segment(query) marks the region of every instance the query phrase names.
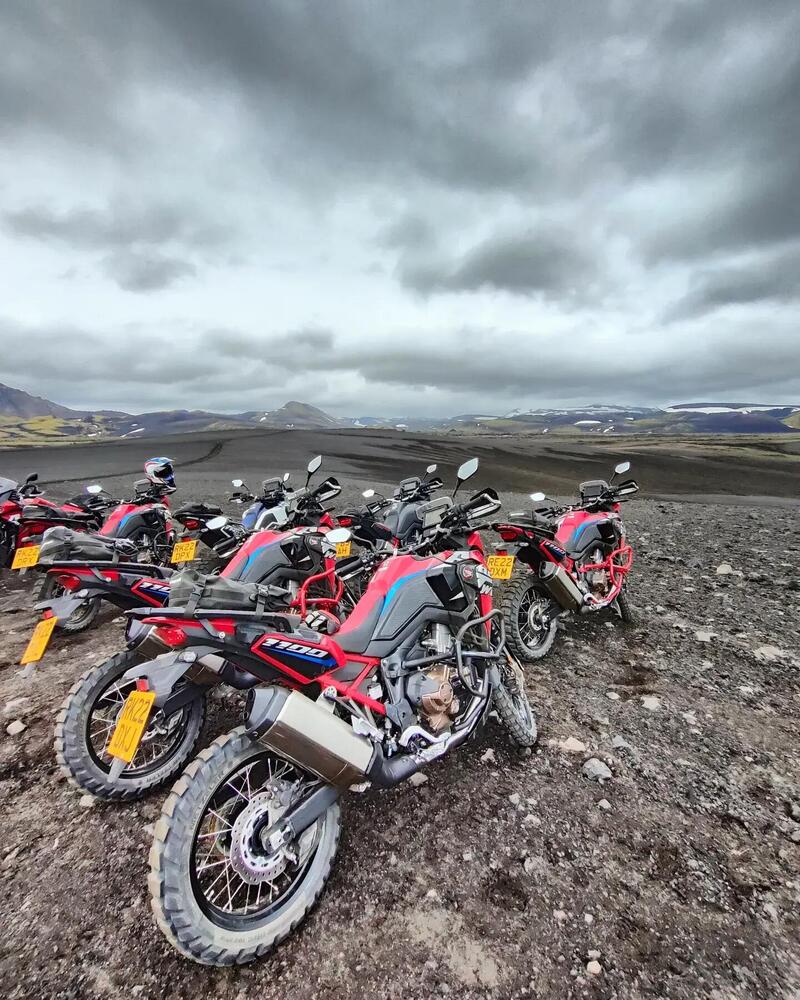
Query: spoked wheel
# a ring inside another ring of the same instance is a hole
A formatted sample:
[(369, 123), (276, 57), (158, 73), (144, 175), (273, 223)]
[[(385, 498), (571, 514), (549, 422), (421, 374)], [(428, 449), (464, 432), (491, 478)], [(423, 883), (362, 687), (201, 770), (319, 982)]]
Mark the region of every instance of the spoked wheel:
[(633, 624), (636, 620), (635, 612), (632, 606), (624, 585), (614, 604), (614, 606), (622, 622), (626, 624)]
[(506, 586), (500, 591), (499, 606), (503, 613), (506, 625), (508, 644), (513, 653), (521, 660), (532, 661), (542, 659), (551, 648), (555, 639), (557, 630), (557, 621), (549, 616), (547, 612), (551, 602), (533, 577), (520, 577)]
[(530, 747), (536, 743), (538, 736), (538, 728), (535, 714), (531, 706), (525, 689), (524, 674), (516, 659), (506, 650), (505, 659), (500, 661), (501, 683), (495, 690), (493, 696), (494, 707), (503, 725), (514, 743), (522, 747)]
[(276, 845), (265, 835), (295, 801), (319, 782), (293, 765), (256, 744), (239, 727), (202, 752), (175, 785), (157, 822), (150, 857), (150, 900), (158, 923), (172, 945), (183, 955), (203, 964), (220, 965), (242, 964), (261, 957), (283, 939), (309, 914), (329, 877), (339, 840), (340, 818), (338, 802), (298, 838)]
[(136, 650), (127, 650), (88, 670), (71, 689), (57, 717), (54, 745), (58, 762), (73, 783), (97, 796), (107, 799), (128, 800), (137, 798), (173, 777), (186, 763), (199, 740), (206, 713), (205, 697), (200, 694), (167, 718), (159, 710), (151, 717), (135, 757), (113, 781), (110, 774), (113, 759), (106, 750), (127, 695), (136, 688), (135, 680), (124, 680), (122, 674), (144, 660)]
[[(95, 620), (100, 609), (100, 598), (89, 598), (83, 602), (73, 613), (66, 618), (59, 618), (56, 626), (59, 630), (70, 634), (80, 632), (90, 627)], [(48, 574), (40, 591), (39, 600), (55, 600), (70, 593), (52, 575)]]

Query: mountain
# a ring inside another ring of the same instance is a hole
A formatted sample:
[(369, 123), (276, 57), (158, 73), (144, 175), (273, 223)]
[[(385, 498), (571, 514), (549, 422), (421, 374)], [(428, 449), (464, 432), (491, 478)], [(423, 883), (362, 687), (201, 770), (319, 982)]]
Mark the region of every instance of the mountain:
[(71, 418), (80, 418), (84, 416), (83, 412), (76, 411), (37, 396), (32, 395), (22, 390), (10, 387), (0, 383), (0, 417), (11, 417), (23, 419), (44, 416)]
[(133, 414), (112, 410), (78, 411), (0, 383), (0, 446), (58, 443), (87, 438), (117, 438), (138, 435), (149, 437), (201, 431), (231, 431), (261, 427), (315, 430), (344, 428), (389, 429), (496, 435), (553, 434), (559, 436), (651, 434), (771, 434), (796, 433), (800, 428), (800, 406), (751, 403), (706, 402), (673, 404), (665, 409), (594, 403), (579, 407), (515, 409), (501, 416), (480, 413), (462, 414), (447, 418), (397, 416), (336, 418), (308, 403), (293, 400), (276, 409), (227, 414), (201, 410), (167, 410)]
[(270, 427), (283, 427), (299, 429), (323, 429), (343, 426), (344, 422), (336, 419), (315, 406), (297, 401), (290, 401), (278, 409), (258, 414), (253, 414), (252, 419), (261, 424), (265, 424)]

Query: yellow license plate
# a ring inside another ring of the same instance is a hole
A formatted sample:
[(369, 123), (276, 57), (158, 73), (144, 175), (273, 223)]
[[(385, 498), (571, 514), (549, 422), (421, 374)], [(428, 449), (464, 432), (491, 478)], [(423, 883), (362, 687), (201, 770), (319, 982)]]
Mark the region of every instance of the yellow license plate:
[(39, 558), (40, 546), (36, 545), (30, 545), (18, 548), (15, 553), (14, 558), (11, 565), (11, 569), (23, 569), (31, 567), (37, 564)]
[(492, 578), (500, 580), (509, 580), (512, 574), (515, 561), (515, 556), (506, 556), (494, 555), (487, 558), (487, 567)]
[(350, 556), (351, 552), (351, 541), (348, 541), (337, 543), (336, 548), (336, 558), (345, 558)]
[(55, 616), (38, 621), (20, 662), (21, 665), (37, 662), (43, 657), (58, 619)]
[(137, 751), (148, 722), (152, 706), (155, 700), (155, 691), (140, 691), (136, 690), (129, 694), (119, 717), (108, 747), (109, 754), (120, 759), (129, 764), (133, 759)]
[(182, 541), (175, 543), (172, 551), (171, 558), (171, 563), (180, 563), (194, 560), (197, 546), (197, 539), (189, 539), (191, 540)]

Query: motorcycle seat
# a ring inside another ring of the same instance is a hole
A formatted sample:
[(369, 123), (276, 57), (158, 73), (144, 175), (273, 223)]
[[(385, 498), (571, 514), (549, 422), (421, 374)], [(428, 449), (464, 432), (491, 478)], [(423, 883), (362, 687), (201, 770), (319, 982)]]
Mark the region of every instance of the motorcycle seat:
[(209, 504), (202, 502), (190, 502), (183, 505), (174, 512), (176, 518), (193, 516), (199, 518), (210, 516), (217, 516), (223, 513), (221, 507), (215, 504)]
[(551, 538), (555, 537), (556, 528), (550, 520), (544, 516), (534, 511), (529, 512), (512, 512), (509, 516), (508, 523), (521, 527), (533, 529), (538, 533), (544, 536)]
[(22, 508), (22, 515), (23, 519), (28, 520), (65, 521), (79, 523), (88, 521), (93, 519), (93, 515), (83, 512), (66, 511), (61, 508), (50, 508), (38, 505), (27, 505)]
[(368, 607), (360, 608), (365, 599), (363, 598), (335, 635), (335, 641), (344, 653), (363, 654), (370, 643), (383, 608), (383, 600), (373, 600), (372, 605)]

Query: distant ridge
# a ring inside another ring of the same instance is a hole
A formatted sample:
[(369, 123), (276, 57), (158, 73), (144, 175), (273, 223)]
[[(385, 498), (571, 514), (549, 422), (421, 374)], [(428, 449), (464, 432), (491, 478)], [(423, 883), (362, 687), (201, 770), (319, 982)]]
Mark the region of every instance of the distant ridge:
[(536, 434), (616, 436), (634, 434), (780, 434), (800, 431), (800, 406), (719, 402), (679, 403), (662, 408), (595, 403), (577, 407), (515, 409), (501, 416), (481, 413), (462, 414), (443, 418), (400, 416), (368, 416), (337, 418), (311, 404), (292, 399), (276, 409), (227, 414), (210, 411), (177, 409), (132, 414), (114, 410), (76, 410), (0, 383), (0, 446), (57, 443), (71, 439), (139, 436), (152, 437), (203, 431), (251, 430), (261, 427), (306, 430), (332, 430), (343, 428), (386, 430), (434, 431), (496, 435)]
[(49, 416), (69, 418), (79, 418), (85, 416), (85, 411), (76, 411), (46, 399), (28, 393), (23, 390), (10, 387), (0, 383), (0, 416), (15, 417), (25, 419), (40, 416)]

